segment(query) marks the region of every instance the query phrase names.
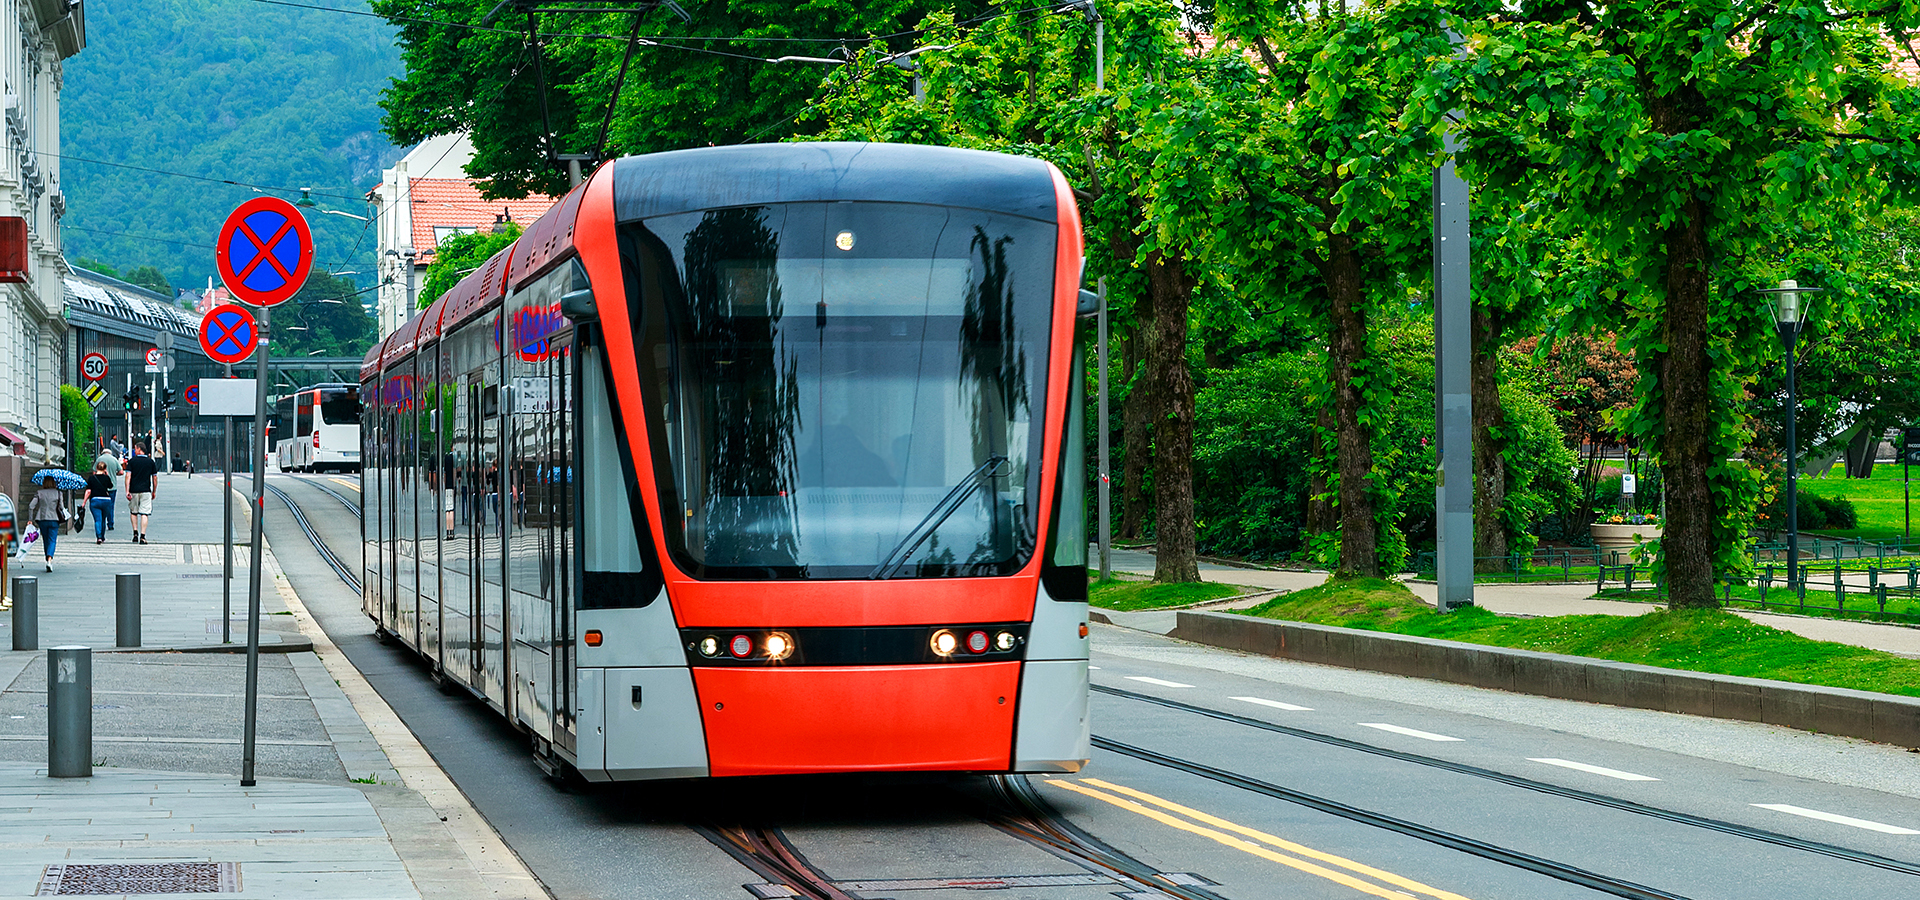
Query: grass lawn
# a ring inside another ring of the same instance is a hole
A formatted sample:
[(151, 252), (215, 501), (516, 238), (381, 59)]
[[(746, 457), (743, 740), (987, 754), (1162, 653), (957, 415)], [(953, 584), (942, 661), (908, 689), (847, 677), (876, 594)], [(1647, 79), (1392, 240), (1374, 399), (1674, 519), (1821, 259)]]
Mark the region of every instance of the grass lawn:
[[(1846, 530), (1824, 530), (1819, 533), (1877, 542), (1901, 540), (1906, 534), (1905, 506), (1903, 498), (1903, 466), (1876, 465), (1870, 479), (1850, 479), (1845, 477), (1843, 465), (1835, 465), (1826, 476), (1801, 476), (1797, 483), (1803, 492), (1829, 498), (1849, 499), (1857, 512), (1857, 528)], [(1920, 517), (1920, 483), (1913, 486), (1916, 515)], [(1915, 482), (1920, 482), (1920, 469), (1914, 472)], [(1920, 529), (1914, 537), (1920, 540)]]
[(1640, 616), (1572, 616), (1537, 618), (1500, 617), (1477, 607), (1439, 614), (1401, 585), (1380, 579), (1350, 579), (1288, 594), (1246, 612), (1265, 617), (1596, 658), (1707, 673), (1754, 677), (1920, 697), (1920, 661), (1848, 645), (1814, 641), (1718, 610), (1655, 612)]
[(1145, 579), (1118, 578), (1108, 581), (1093, 581), (1090, 585), (1090, 602), (1094, 607), (1119, 611), (1133, 611), (1181, 606), (1254, 592), (1259, 589), (1209, 582), (1178, 584), (1157, 584)]

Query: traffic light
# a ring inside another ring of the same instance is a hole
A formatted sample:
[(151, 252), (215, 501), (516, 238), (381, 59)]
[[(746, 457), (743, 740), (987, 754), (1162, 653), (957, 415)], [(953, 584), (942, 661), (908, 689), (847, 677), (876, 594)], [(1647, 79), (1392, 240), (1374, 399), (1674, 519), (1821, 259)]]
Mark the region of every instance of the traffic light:
[(166, 388), (162, 392), (161, 409), (169, 411), (175, 406), (176, 398), (176, 389)]
[(129, 392), (123, 395), (124, 409), (128, 412), (134, 412), (141, 409), (141, 396), (139, 392)]

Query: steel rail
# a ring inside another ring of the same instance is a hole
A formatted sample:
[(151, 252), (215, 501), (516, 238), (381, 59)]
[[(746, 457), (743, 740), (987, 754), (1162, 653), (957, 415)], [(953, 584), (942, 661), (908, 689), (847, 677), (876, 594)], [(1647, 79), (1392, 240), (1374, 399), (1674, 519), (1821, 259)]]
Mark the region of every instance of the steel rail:
[(1163, 895), (1186, 900), (1223, 900), (1221, 895), (1197, 886), (1172, 883), (1155, 868), (1134, 858), (1093, 836), (1064, 817), (1034, 789), (1027, 777), (1019, 775), (1001, 775), (992, 777), (997, 797), (1008, 808), (999, 815), (983, 817), (990, 826), (1069, 861), (1112, 876), (1123, 885), (1148, 896)]
[(322, 558), (335, 572), (337, 576), (357, 594), (362, 593), (362, 584), (353, 573), (327, 546), (290, 496), (278, 487), (268, 484), (266, 489), (282, 500), (299, 526), (305, 533)]
[(301, 483), (314, 487), (328, 494), (337, 500), (358, 518), (363, 518), (362, 510), (360, 504), (317, 481), (308, 479), (295, 479)]
[(1370, 826), (1379, 828), (1576, 885), (1631, 900), (1689, 900), (1682, 895), (1593, 872), (1578, 867), (1341, 803), (1217, 768), (1095, 736), (1092, 743), (1099, 748), (1303, 806)]
[(1237, 714), (1102, 685), (1092, 685), (1094, 691), (1307, 740), (1494, 781), (1519, 788), (1717, 832), (1920, 877), (1920, 864), (1744, 825), (1651, 806), (1608, 795), (1567, 787), (1459, 762), (1376, 746), (1363, 742), (1279, 724)]
[(859, 900), (838, 887), (832, 879), (816, 867), (787, 840), (783, 832), (776, 827), (735, 825), (725, 826), (695, 824), (690, 827), (771, 885), (788, 888), (795, 896), (815, 900)]

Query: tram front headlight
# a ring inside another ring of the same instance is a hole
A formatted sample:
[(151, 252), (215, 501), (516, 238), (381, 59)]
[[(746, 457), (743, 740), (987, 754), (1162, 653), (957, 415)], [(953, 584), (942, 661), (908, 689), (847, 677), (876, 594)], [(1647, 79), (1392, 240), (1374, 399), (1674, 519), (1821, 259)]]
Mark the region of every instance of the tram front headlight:
[(748, 635), (740, 634), (733, 637), (729, 643), (728, 652), (736, 658), (745, 659), (752, 655), (754, 647), (752, 639)]
[(1003, 652), (1010, 651), (1014, 648), (1017, 641), (1016, 635), (1008, 631), (999, 631), (995, 637), (994, 645), (996, 649)]
[(698, 643), (698, 652), (704, 657), (710, 658), (717, 657), (721, 651), (720, 640), (715, 636), (710, 635), (701, 639)]
[(959, 645), (959, 639), (951, 630), (941, 629), (933, 634), (930, 641), (930, 647), (935, 654), (942, 657), (949, 657), (956, 651)]
[(788, 634), (780, 632), (773, 632), (767, 636), (764, 646), (767, 657), (772, 660), (783, 660), (791, 656), (794, 649), (794, 642)]
[(988, 636), (985, 631), (976, 630), (968, 634), (966, 641), (966, 645), (969, 652), (975, 654), (980, 654), (986, 652), (989, 646)]

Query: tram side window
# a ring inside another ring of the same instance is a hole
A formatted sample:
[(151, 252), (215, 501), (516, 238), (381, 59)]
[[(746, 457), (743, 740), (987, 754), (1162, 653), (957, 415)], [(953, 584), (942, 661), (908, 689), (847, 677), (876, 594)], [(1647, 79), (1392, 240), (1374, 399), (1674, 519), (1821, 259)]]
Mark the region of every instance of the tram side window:
[(578, 603), (583, 609), (630, 608), (647, 606), (657, 596), (658, 572), (651, 578), (635, 577), (649, 572), (635, 528), (630, 483), (623, 466), (615, 430), (615, 413), (609, 400), (602, 347), (595, 341), (576, 349), (580, 395), (578, 460), (582, 477), (580, 534), (583, 580)]
[(1085, 458), (1085, 422), (1084, 351), (1077, 343), (1068, 380), (1071, 384), (1061, 451), (1054, 524), (1042, 575), (1048, 596), (1061, 601), (1083, 601), (1088, 599), (1086, 571), (1088, 546), (1087, 473)]

